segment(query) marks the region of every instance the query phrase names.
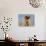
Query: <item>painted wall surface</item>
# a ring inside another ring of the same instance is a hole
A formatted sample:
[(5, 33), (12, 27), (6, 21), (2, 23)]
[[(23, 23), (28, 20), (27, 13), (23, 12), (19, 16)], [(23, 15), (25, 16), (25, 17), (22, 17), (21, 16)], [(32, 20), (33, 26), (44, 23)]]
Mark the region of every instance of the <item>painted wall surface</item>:
[[(45, 33), (45, 15), (46, 15), (45, 11), (46, 12), (46, 8), (43, 8), (46, 7), (43, 3), (43, 7), (40, 7), (40, 8), (34, 8), (30, 6), (29, 1), (28, 0), (0, 0), (0, 19), (2, 19), (5, 15), (6, 17), (12, 17), (13, 18), (12, 26), (11, 26), (10, 31), (7, 32), (11, 38), (12, 37), (13, 39), (15, 39), (15, 40), (28, 40), (29, 39), (29, 37), (32, 37), (35, 34), (37, 35), (37, 39), (39, 39), (39, 40), (44, 40), (45, 39), (45, 35), (46, 33)], [(18, 26), (18, 14), (34, 14), (35, 17), (35, 26), (34, 27), (20, 27)], [(0, 39), (4, 39), (4, 37), (2, 37), (3, 36), (2, 33), (3, 33), (3, 31), (1, 31), (1, 29), (0, 29)], [(45, 34), (44, 33), (45, 33)]]

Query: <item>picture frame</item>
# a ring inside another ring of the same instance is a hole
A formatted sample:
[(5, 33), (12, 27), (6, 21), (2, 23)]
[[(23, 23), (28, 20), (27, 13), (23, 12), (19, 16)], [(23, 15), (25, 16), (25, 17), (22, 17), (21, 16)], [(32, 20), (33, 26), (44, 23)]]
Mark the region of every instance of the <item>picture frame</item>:
[(35, 24), (35, 16), (32, 14), (18, 14), (18, 25), (21, 26), (27, 27), (32, 26), (36, 25)]

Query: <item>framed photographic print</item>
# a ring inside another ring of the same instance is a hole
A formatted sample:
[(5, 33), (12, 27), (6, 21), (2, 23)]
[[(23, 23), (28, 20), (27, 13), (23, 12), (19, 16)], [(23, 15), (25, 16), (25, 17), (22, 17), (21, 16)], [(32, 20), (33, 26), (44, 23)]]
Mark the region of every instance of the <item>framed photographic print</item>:
[(19, 14), (18, 17), (18, 25), (21, 26), (34, 26), (35, 22), (35, 16), (32, 14)]

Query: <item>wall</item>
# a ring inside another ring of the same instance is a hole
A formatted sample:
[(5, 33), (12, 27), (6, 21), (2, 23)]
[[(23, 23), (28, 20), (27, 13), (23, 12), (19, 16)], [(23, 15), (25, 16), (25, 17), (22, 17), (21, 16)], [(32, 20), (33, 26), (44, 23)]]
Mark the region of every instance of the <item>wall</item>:
[[(43, 7), (38, 8), (34, 8), (29, 5), (29, 1), (27, 0), (15, 0), (17, 1), (13, 0), (0, 0), (0, 18), (4, 16), (9, 17), (13, 17), (13, 20), (12, 25), (10, 31), (8, 31), (9, 36), (13, 38), (13, 39), (20, 40), (26, 40), (30, 38), (28, 37), (32, 37), (35, 33), (37, 35), (37, 39), (42, 40), (46, 39), (45, 38), (44, 36), (45, 30), (45, 23), (44, 19), (46, 14), (45, 11), (46, 13), (46, 8), (44, 8), (45, 6), (43, 3)], [(18, 14), (34, 14), (35, 18), (35, 26), (33, 27), (19, 27), (18, 24)], [(0, 36), (0, 39), (2, 39), (2, 36)], [(1, 30), (0, 34), (3, 35), (1, 34), (2, 32)]]
[(45, 25), (44, 31), (45, 29), (44, 34), (44, 39), (46, 39), (46, 15), (44, 21), (45, 19), (45, 22), (44, 27)]

